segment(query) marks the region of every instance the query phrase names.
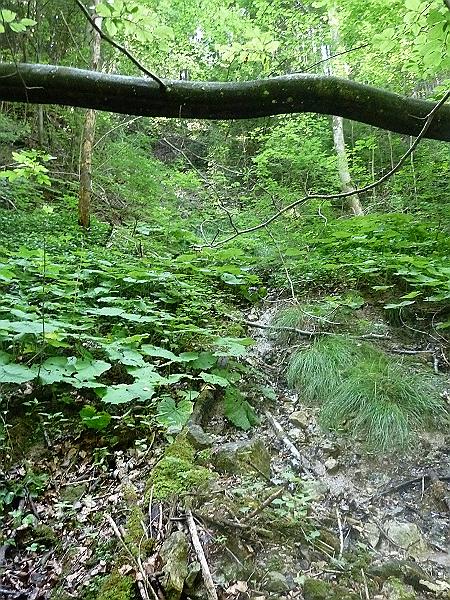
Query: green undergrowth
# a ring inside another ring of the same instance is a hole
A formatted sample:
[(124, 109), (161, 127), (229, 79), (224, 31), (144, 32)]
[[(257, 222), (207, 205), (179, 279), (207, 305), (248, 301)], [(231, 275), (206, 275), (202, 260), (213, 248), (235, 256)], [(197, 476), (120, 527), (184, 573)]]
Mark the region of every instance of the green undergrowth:
[[(245, 304), (259, 298), (263, 291), (259, 279), (246, 264), (244, 253), (224, 250), (182, 253), (192, 240), (179, 229), (179, 220), (174, 219), (172, 232), (180, 232), (156, 253), (148, 231), (139, 232), (137, 227), (120, 227), (117, 240), (108, 225), (94, 219), (90, 233), (81, 234), (71, 213), (57, 205), (38, 208), (28, 214), (0, 209), (0, 219), (7, 232), (0, 250), (0, 388), (6, 400), (22, 385), (32, 386), (26, 402), (39, 402), (65, 399), (66, 404), (75, 405), (85, 429), (100, 431), (111, 429), (124, 412), (118, 406), (149, 405), (153, 425), (179, 431), (189, 416), (200, 387), (206, 383), (221, 388), (237, 386), (241, 377), (238, 361), (252, 342), (232, 322), (228, 328), (226, 317), (230, 305)], [(249, 424), (250, 407), (243, 401), (234, 400), (227, 409), (231, 421), (244, 428)], [(21, 397), (20, 392), (14, 403), (17, 407)]]
[[(318, 216), (316, 204), (310, 202), (295, 220), (287, 217), (278, 221), (271, 227), (272, 235), (277, 244), (263, 232), (252, 238), (239, 239), (235, 242), (253, 256), (258, 271), (269, 280), (270, 285), (290, 291), (290, 285), (286, 275), (288, 271), (295, 292), (299, 295), (312, 289), (322, 293), (351, 288), (371, 298), (372, 303), (385, 307), (387, 313), (401, 311), (406, 320), (409, 309), (429, 319), (440, 333), (445, 334), (450, 325), (449, 301), (450, 297), (450, 230), (447, 221), (438, 220), (433, 214), (407, 214), (403, 213), (371, 214), (361, 217), (338, 219), (330, 207), (320, 207), (327, 216), (325, 221)], [(280, 268), (280, 254), (283, 258), (283, 268)]]
[(448, 414), (429, 376), (423, 372), (417, 372), (405, 361), (396, 361), (368, 342), (353, 341), (340, 336), (330, 335), (318, 339), (307, 349), (296, 352), (291, 358), (287, 374), (289, 384), (299, 390), (306, 401), (318, 403), (321, 407), (320, 420), (325, 427), (333, 429), (347, 429), (353, 436), (365, 438), (368, 446), (384, 450), (405, 446), (414, 431), (442, 424), (448, 419)]

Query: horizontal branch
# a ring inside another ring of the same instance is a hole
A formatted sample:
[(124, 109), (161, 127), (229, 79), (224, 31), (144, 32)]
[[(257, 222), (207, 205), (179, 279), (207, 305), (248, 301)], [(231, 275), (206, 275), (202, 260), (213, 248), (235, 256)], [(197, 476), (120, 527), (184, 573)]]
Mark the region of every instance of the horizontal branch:
[[(424, 120), (435, 106), (433, 102), (403, 97), (392, 92), (339, 78), (310, 74), (299, 74), (242, 82), (197, 82), (174, 80), (162, 80), (163, 86), (147, 78), (123, 76), (50, 65), (0, 63), (0, 101), (7, 101), (65, 105), (133, 115), (179, 118), (214, 119), (222, 120), (252, 118), (280, 114), (312, 112), (339, 116), (407, 135), (417, 135), (422, 129)], [(443, 106), (426, 133), (426, 137), (450, 142), (450, 106)]]

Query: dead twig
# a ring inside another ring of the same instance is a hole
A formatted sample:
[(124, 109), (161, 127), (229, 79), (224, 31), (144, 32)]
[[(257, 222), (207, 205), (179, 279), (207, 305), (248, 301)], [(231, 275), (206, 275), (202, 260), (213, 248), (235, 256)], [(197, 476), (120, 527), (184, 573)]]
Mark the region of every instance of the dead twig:
[(278, 489), (267, 497), (260, 505), (246, 516), (242, 521), (246, 523), (252, 519), (259, 514), (277, 498), (281, 496), (285, 489), (284, 487)]
[(204, 582), (208, 598), (211, 600), (218, 600), (218, 596), (216, 590), (205, 554), (199, 538), (197, 529), (192, 512), (189, 507), (185, 507), (186, 520), (191, 537), (192, 543), (196, 552), (198, 559), (200, 563)]
[(158, 596), (149, 581), (141, 560), (139, 555), (136, 559), (125, 541), (122, 533), (112, 517), (107, 513), (104, 514), (113, 531), (123, 548), (130, 558), (140, 575), (141, 579), (138, 585), (143, 600), (150, 600), (149, 590), (154, 600), (159, 600)]
[(293, 457), (301, 467), (304, 472), (310, 475), (312, 474), (314, 470), (310, 463), (300, 453), (296, 447), (289, 438), (288, 438), (281, 425), (270, 412), (267, 408), (264, 412), (270, 424), (277, 436), (282, 442), (289, 451)]
[(338, 557), (339, 561), (342, 557), (344, 548), (344, 538), (343, 531), (342, 522), (338, 507), (336, 506), (335, 508), (338, 526), (339, 531), (339, 535), (340, 545)]
[(361, 573), (363, 581), (364, 589), (365, 596), (366, 600), (370, 600), (369, 590), (368, 588), (367, 579), (364, 571), (362, 567), (361, 569)]

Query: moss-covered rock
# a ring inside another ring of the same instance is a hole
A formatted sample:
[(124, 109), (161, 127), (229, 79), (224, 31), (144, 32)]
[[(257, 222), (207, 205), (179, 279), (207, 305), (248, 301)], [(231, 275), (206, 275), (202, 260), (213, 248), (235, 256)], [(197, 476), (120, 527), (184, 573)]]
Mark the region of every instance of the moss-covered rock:
[(323, 580), (313, 579), (306, 579), (303, 588), (303, 592), (304, 600), (357, 600), (361, 597), (354, 592), (342, 586), (332, 584)]
[(100, 587), (96, 600), (131, 600), (134, 596), (134, 583), (132, 577), (122, 575), (115, 569), (109, 576), (105, 577)]
[(416, 595), (412, 586), (406, 584), (398, 578), (392, 577), (385, 582), (383, 586), (382, 591), (386, 597), (390, 600), (416, 600)]
[(164, 577), (163, 579), (164, 595), (167, 600), (179, 600), (183, 591), (184, 584), (188, 574), (188, 556), (189, 544), (185, 533), (181, 531), (173, 532), (164, 543), (161, 549), (160, 554), (163, 564)]
[(189, 443), (184, 435), (179, 435), (175, 441), (166, 451), (164, 455), (154, 468), (148, 481), (147, 486), (147, 498), (153, 487), (153, 498), (160, 499), (164, 499), (185, 494), (206, 486), (213, 476), (210, 470), (206, 468), (195, 464), (195, 448)]
[(253, 439), (223, 444), (213, 449), (212, 461), (216, 469), (221, 473), (244, 474), (248, 473), (253, 465), (268, 477), (270, 476), (270, 464), (271, 458), (266, 445), (260, 438), (254, 438)]

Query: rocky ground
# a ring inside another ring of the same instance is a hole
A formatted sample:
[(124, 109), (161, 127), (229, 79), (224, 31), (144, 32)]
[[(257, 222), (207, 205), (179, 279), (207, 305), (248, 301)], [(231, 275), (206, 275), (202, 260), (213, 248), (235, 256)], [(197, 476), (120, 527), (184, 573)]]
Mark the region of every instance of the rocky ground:
[[(0, 556), (1, 572), (0, 599), (42, 599), (127, 600), (132, 598), (177, 600), (181, 598), (206, 599), (401, 600), (450, 598), (450, 436), (444, 432), (420, 435), (406, 452), (381, 456), (368, 453), (363, 441), (320, 430), (317, 408), (304, 405), (299, 395), (286, 387), (282, 376), (287, 350), (274, 345), (266, 329), (250, 329), (257, 342), (246, 364), (260, 374), (249, 381), (249, 396), (258, 411), (261, 423), (243, 434), (226, 424), (213, 388), (203, 390), (204, 405), (171, 444), (149, 430), (131, 444), (114, 444), (84, 433), (74, 437), (62, 414), (58, 417), (33, 412), (29, 419), (12, 421), (5, 444), (5, 458), (11, 467), (4, 473), (0, 496), (4, 509)], [(273, 310), (248, 316), (267, 325)]]

